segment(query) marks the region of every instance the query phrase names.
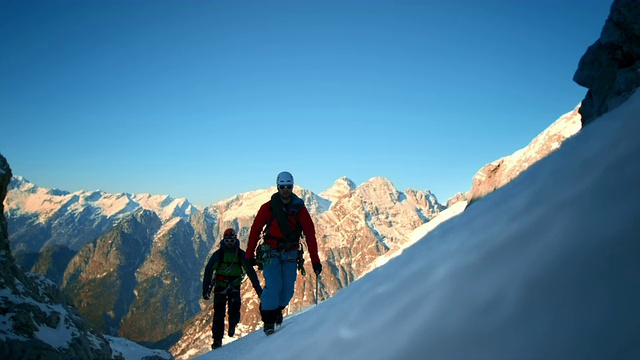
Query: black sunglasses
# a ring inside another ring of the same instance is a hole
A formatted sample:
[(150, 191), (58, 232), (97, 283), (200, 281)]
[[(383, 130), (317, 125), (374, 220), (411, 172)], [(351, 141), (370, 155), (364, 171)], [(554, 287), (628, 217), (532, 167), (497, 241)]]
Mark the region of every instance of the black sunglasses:
[(282, 190), (283, 189), (292, 189), (293, 187), (293, 185), (280, 185), (279, 184), (278, 189)]

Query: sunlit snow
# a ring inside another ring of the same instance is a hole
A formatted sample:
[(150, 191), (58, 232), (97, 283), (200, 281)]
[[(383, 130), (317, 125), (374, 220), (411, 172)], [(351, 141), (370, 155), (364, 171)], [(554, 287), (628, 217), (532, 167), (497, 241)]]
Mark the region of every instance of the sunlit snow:
[(303, 313), (286, 319), (284, 328), (267, 338), (260, 330), (204, 355), (200, 359), (420, 359), (637, 359), (640, 355), (640, 208), (640, 168), (637, 160), (640, 156), (640, 91), (629, 101), (588, 126), (554, 153), (536, 164), (508, 185), (468, 207), (463, 213), (442, 224), (400, 255), (342, 290), (338, 294)]

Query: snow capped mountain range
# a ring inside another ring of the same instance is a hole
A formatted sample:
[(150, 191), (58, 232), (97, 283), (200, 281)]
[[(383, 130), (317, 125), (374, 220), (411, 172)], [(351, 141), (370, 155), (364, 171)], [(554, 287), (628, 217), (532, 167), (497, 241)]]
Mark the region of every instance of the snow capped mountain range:
[[(211, 304), (200, 302), (199, 292), (202, 270), (222, 231), (229, 227), (237, 229), (244, 248), (252, 221), (259, 207), (277, 191), (275, 187), (243, 193), (203, 208), (194, 206), (186, 199), (175, 199), (167, 195), (137, 194), (110, 194), (100, 191), (79, 191), (72, 193), (56, 189), (41, 188), (21, 177), (12, 177), (5, 203), (13, 255), (24, 268), (48, 277), (70, 294), (79, 311), (97, 329), (107, 335), (117, 335), (170, 350), (177, 357), (188, 357), (208, 348), (210, 340)], [(563, 141), (579, 130), (579, 114), (576, 109), (560, 118), (525, 148), (485, 166), (474, 179), (474, 186), (469, 194), (451, 202), (450, 209), (440, 204), (432, 192), (408, 189), (401, 193), (387, 178), (375, 177), (358, 186), (346, 177), (339, 178), (332, 187), (318, 194), (298, 187), (293, 189), (305, 202), (315, 222), (321, 260), (326, 267), (319, 284), (319, 300), (330, 298), (341, 289), (400, 254), (439, 224), (464, 211), (471, 193), (483, 196), (507, 183), (534, 163), (558, 148)], [(261, 326), (258, 308), (259, 302), (246, 283), (243, 292), (244, 314), (237, 330), (238, 337), (248, 334)], [(315, 302), (314, 277), (299, 277), (294, 298), (287, 310), (288, 315), (299, 312)]]
[[(48, 276), (70, 294), (81, 313), (99, 330), (109, 335), (120, 335), (135, 341), (160, 342), (181, 332), (180, 326), (200, 311), (199, 292), (202, 271), (208, 255), (215, 250), (214, 245), (226, 227), (237, 229), (244, 247), (252, 221), (260, 206), (276, 192), (275, 187), (243, 193), (201, 209), (192, 205), (185, 199), (175, 199), (165, 195), (137, 194), (110, 194), (99, 191), (79, 191), (74, 193), (41, 188), (20, 177), (13, 177), (6, 200), (8, 222), (14, 256), (24, 268)], [(373, 178), (358, 186), (344, 176), (320, 195), (298, 187), (293, 190), (303, 199), (315, 221), (321, 259), (328, 270), (320, 283), (321, 297), (327, 298), (368, 271), (377, 258), (387, 253), (400, 250), (409, 239), (413, 229), (429, 221), (445, 209), (429, 191), (406, 190), (400, 193), (387, 178)], [(290, 313), (298, 311), (313, 303), (311, 276), (297, 282), (300, 289), (289, 308)], [(256, 306), (255, 313), (244, 316), (239, 333), (252, 331), (260, 324)], [(157, 312), (158, 306), (166, 298), (171, 298), (170, 305), (160, 317)]]
[[(198, 300), (202, 270), (222, 231), (228, 227), (236, 229), (244, 247), (254, 217), (259, 207), (277, 191), (274, 187), (243, 193), (203, 208), (194, 206), (186, 199), (175, 199), (167, 195), (137, 194), (110, 194), (100, 191), (79, 191), (72, 193), (56, 189), (41, 188), (16, 175), (11, 181), (5, 203), (14, 257), (24, 268), (47, 276), (69, 293), (83, 315), (101, 332), (163, 347), (178, 357), (194, 355), (194, 349), (208, 349), (212, 305)], [(319, 194), (297, 187), (293, 189), (305, 202), (315, 222), (320, 256), (327, 269), (319, 284), (320, 300), (329, 298), (354, 281), (397, 256), (440, 223), (464, 211), (467, 204), (463, 195), (447, 209), (431, 192), (408, 189), (401, 193), (387, 178), (375, 177), (358, 186), (346, 177), (341, 177), (328, 189)], [(560, 118), (526, 147), (510, 156), (493, 162), (482, 169), (475, 178), (471, 193), (485, 195), (509, 182), (532, 164), (550, 153), (579, 129), (579, 115), (575, 110)], [(245, 311), (237, 332), (240, 337), (260, 327), (257, 298), (245, 283), (244, 296)], [(290, 315), (305, 309), (315, 301), (313, 276), (299, 277), (295, 296), (287, 310)], [(484, 176), (488, 166), (495, 170)], [(160, 317), (157, 312), (159, 308), (165, 309)]]
[[(184, 198), (175, 199), (167, 195), (137, 194), (109, 194), (102, 191), (79, 191), (72, 193), (61, 190), (41, 188), (20, 176), (14, 176), (10, 184), (6, 201), (6, 209), (12, 234), (12, 244), (15, 252), (26, 251), (38, 251), (47, 244), (65, 245), (74, 250), (78, 250), (91, 239), (86, 236), (87, 232), (76, 231), (69, 233), (63, 227), (72, 221), (79, 223), (86, 220), (94, 227), (109, 228), (122, 219), (140, 209), (151, 210), (166, 224), (170, 225), (177, 218), (188, 220), (193, 213), (201, 211)], [(433, 194), (409, 189), (406, 193), (401, 193), (385, 178), (373, 178), (359, 187), (345, 177), (337, 180), (333, 186), (318, 195), (305, 189), (295, 188), (298, 194), (305, 202), (310, 212), (316, 216), (326, 212), (342, 198), (346, 198), (353, 191), (358, 189), (360, 198), (385, 198), (389, 193), (394, 195), (387, 200), (401, 204), (409, 210), (414, 203), (419, 205), (417, 213), (423, 221), (427, 221), (443, 209)], [(201, 210), (222, 223), (252, 219), (260, 205), (269, 200), (271, 195), (276, 192), (275, 187), (243, 193), (211, 205)], [(18, 227), (13, 228), (12, 223), (17, 223), (22, 229), (26, 226), (46, 226), (49, 231), (48, 238), (43, 237), (38, 241), (22, 239)], [(59, 232), (65, 232), (65, 238), (56, 237)]]
[(38, 221), (45, 222), (61, 212), (80, 214), (90, 209), (92, 213), (109, 218), (114, 218), (118, 220), (137, 209), (141, 208), (153, 211), (163, 220), (175, 217), (187, 219), (194, 207), (184, 198), (175, 199), (167, 195), (138, 194), (134, 195), (125, 193), (115, 194), (109, 194), (99, 190), (93, 191), (79, 191), (71, 193), (63, 190), (41, 188), (20, 176), (14, 176), (10, 184), (9, 191), (11, 195), (6, 199), (7, 211), (19, 210), (23, 213), (38, 213)]
[[(321, 295), (315, 298), (313, 276), (299, 277), (295, 294), (282, 329), (269, 339), (255, 329), (259, 327), (258, 301), (244, 283), (243, 319), (238, 329), (240, 341), (224, 338), (225, 345), (201, 359), (305, 358), (392, 359), (403, 358), (482, 359), (640, 359), (639, 311), (640, 293), (639, 206), (639, 133), (640, 94), (638, 87), (638, 10), (637, 2), (615, 0), (601, 37), (587, 52), (576, 75), (577, 82), (589, 86), (582, 123), (590, 124), (557, 152), (531, 167), (579, 129), (559, 124), (533, 141), (526, 149), (487, 165), (474, 180), (469, 207), (463, 201), (444, 208), (429, 191), (398, 191), (387, 178), (374, 178), (357, 187), (347, 178), (339, 178), (333, 187), (317, 195), (299, 187), (294, 190), (308, 205), (317, 227), (321, 259), (326, 269), (318, 280)], [(165, 195), (106, 194), (100, 191), (70, 193), (54, 189), (42, 189), (20, 177), (12, 177), (7, 160), (0, 154), (0, 352), (2, 358), (171, 359), (169, 352), (146, 349), (125, 339), (101, 334), (116, 332), (136, 341), (154, 342), (183, 360), (209, 351), (212, 302), (199, 302), (199, 284), (203, 265), (225, 227), (234, 227), (245, 240), (253, 215), (275, 188), (245, 193), (203, 209)], [(24, 268), (54, 279), (23, 271), (14, 260), (15, 254)], [(578, 118), (575, 111), (560, 119), (570, 122)], [(315, 299), (321, 303), (310, 309)]]
[(326, 199), (332, 203), (342, 197), (347, 195), (356, 188), (356, 184), (352, 181), (346, 177), (341, 177), (334, 183), (332, 187), (320, 193), (320, 197)]

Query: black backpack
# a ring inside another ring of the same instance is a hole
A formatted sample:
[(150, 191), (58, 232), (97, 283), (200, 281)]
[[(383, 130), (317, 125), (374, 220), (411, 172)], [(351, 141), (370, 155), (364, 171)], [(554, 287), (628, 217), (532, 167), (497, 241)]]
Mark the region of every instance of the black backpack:
[[(300, 224), (298, 216), (299, 212), (304, 205), (304, 203), (298, 198), (290, 203), (288, 211), (292, 212), (296, 220), (296, 228), (293, 230), (287, 218), (288, 217), (281, 199), (278, 194), (274, 194), (271, 199), (271, 204), (270, 204), (272, 216), (265, 229), (263, 234), (263, 238), (268, 239), (270, 238), (277, 239), (278, 245), (278, 249), (286, 249), (291, 248), (298, 244), (302, 235), (302, 228)], [(270, 227), (274, 220), (276, 220), (284, 238), (275, 238), (270, 236), (269, 231)]]
[[(285, 211), (284, 206), (278, 194), (274, 194), (271, 198), (271, 204), (270, 204), (272, 215), (262, 235), (263, 239), (277, 239), (277, 250), (283, 250), (292, 248), (297, 246), (299, 251), (298, 256), (298, 268), (303, 276), (307, 274), (304, 268), (304, 249), (301, 245), (300, 240), (302, 236), (302, 227), (300, 224), (298, 215), (304, 204), (302, 200), (296, 197), (289, 206), (289, 211), (292, 211), (296, 221), (296, 228), (292, 229), (287, 218), (288, 216)], [(263, 269), (265, 253), (271, 250), (269, 246), (262, 239), (257, 247), (256, 262), (259, 271)], [(277, 221), (284, 238), (277, 238), (270, 236), (269, 229), (274, 220)]]

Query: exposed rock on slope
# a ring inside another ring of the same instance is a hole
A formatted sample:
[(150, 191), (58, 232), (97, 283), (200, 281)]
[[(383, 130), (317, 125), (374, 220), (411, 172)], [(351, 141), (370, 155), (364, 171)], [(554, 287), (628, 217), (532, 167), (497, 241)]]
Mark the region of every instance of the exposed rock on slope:
[(588, 49), (581, 59), (577, 70), (574, 75), (574, 82), (589, 89), (582, 103), (581, 113), (583, 125), (585, 125), (624, 102), (640, 84), (640, 1), (634, 0), (615, 0), (612, 5), (610, 14), (601, 32), (601, 37), (592, 45)]
[(11, 176), (11, 170), (5, 158), (0, 154), (0, 318), (0, 357), (4, 359), (33, 359), (37, 358), (58, 359), (80, 358), (85, 359), (112, 359), (112, 351), (106, 339), (90, 327), (79, 315), (66, 296), (50, 281), (39, 275), (24, 273), (16, 266), (10, 250), (6, 220), (4, 216), (4, 201)]
[(577, 108), (561, 117), (557, 120), (549, 127), (531, 141), (529, 145), (509, 156), (504, 157), (491, 163), (486, 165), (474, 176), (472, 188), (466, 196), (471, 202), (479, 199), (510, 182), (520, 174), (536, 162), (545, 157), (560, 147), (563, 141), (577, 133), (581, 128), (580, 116), (578, 106)]

